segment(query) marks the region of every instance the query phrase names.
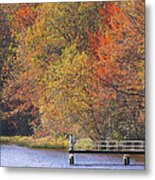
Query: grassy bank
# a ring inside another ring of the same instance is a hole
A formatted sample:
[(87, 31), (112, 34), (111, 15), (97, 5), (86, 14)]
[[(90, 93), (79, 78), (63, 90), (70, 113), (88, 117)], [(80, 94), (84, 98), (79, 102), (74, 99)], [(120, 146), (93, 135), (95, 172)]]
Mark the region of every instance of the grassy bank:
[(0, 144), (15, 144), (20, 146), (24, 146), (32, 148), (44, 148), (49, 149), (47, 148), (58, 149), (68, 149), (68, 142), (69, 141), (60, 139), (56, 141), (55, 141), (48, 137), (40, 138), (34, 138), (30, 136), (29, 137), (13, 136), (8, 137), (7, 135), (7, 137), (3, 136), (1, 136), (0, 139)]
[[(0, 139), (0, 144), (15, 144), (21, 146), (29, 147), (32, 148), (36, 148), (53, 149), (65, 149), (67, 150), (69, 146), (68, 140), (60, 139), (54, 140), (50, 137), (35, 138), (31, 136), (24, 136), (26, 137), (18, 136), (1, 136)], [(89, 138), (84, 138), (86, 139), (81, 139), (76, 142), (75, 147), (77, 149), (87, 149), (91, 148), (92, 142)]]

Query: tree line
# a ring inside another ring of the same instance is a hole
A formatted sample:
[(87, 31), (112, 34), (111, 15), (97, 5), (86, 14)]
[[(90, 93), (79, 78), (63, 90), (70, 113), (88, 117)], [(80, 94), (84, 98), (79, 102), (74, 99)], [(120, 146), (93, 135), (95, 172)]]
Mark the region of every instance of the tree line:
[(144, 117), (145, 109), (144, 76), (145, 57), (144, 48), (144, 2), (140, 0), (139, 1), (101, 2), (79, 2), (57, 3), (12, 4), (0, 4), (0, 72), (0, 111), (1, 135), (33, 135), (37, 137), (50, 136), (54, 138), (62, 137), (65, 138), (72, 133), (79, 137), (89, 137), (93, 140), (110, 138), (115, 139), (144, 139), (145, 135), (145, 126)]

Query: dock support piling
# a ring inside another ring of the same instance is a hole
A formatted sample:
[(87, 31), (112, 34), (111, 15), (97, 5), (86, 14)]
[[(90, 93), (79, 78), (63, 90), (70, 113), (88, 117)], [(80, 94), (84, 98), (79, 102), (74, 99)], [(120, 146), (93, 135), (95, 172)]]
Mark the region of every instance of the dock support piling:
[(74, 155), (73, 154), (69, 154), (69, 163), (70, 165), (74, 165)]
[(128, 165), (130, 164), (130, 156), (126, 154), (124, 154), (123, 159), (123, 164), (127, 166)]

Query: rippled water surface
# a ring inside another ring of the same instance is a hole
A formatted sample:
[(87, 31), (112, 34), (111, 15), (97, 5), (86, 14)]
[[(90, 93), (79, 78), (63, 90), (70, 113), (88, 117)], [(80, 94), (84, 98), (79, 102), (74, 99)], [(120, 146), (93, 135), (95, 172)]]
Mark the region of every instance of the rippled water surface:
[(14, 167), (36, 167), (57, 168), (85, 168), (106, 169), (128, 169), (143, 170), (144, 168), (144, 156), (140, 155), (139, 156), (133, 155), (131, 158), (131, 162), (129, 166), (124, 166), (122, 162), (122, 155), (106, 155), (84, 154), (75, 154), (75, 164), (71, 166), (71, 165), (68, 164), (68, 152), (66, 152), (62, 150), (51, 150), (37, 149), (33, 149), (22, 147), (21, 147), (14, 145), (1, 145), (1, 166)]

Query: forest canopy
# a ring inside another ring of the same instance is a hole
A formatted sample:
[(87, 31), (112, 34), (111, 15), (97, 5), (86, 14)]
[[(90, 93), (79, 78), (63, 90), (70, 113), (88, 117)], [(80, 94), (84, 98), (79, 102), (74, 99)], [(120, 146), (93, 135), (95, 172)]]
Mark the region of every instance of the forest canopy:
[(98, 2), (39, 3), (29, 4), (0, 4), (0, 111), (1, 135), (18, 135), (25, 136), (32, 135), (38, 137), (50, 136), (56, 139), (59, 137), (67, 138), (69, 134), (74, 134), (78, 137), (88, 137), (94, 140), (104, 139), (108, 138), (115, 139), (145, 139), (145, 124), (144, 120), (145, 106), (144, 76), (145, 72), (144, 32), (144, 1), (140, 0), (138, 1)]

